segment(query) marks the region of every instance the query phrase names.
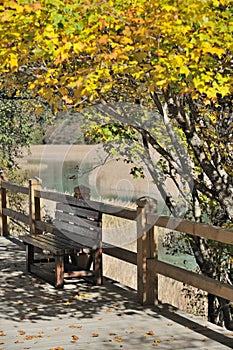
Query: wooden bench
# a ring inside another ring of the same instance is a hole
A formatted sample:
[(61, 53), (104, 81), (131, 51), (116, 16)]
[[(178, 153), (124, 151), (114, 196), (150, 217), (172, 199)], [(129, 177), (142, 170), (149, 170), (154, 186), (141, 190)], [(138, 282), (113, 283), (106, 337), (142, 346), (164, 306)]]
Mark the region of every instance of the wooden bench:
[[(55, 214), (55, 218), (52, 225), (46, 225), (46, 231), (36, 234), (23, 236), (22, 239), (26, 246), (26, 267), (27, 271), (36, 275), (52, 284), (57, 288), (62, 288), (64, 284), (64, 279), (76, 277), (91, 278), (93, 283), (98, 284), (102, 284), (103, 280), (102, 273), (102, 213), (96, 210), (89, 205), (85, 201), (77, 199), (75, 204), (57, 203)], [(38, 249), (43, 254), (42, 258), (38, 259), (35, 253)], [(85, 257), (85, 265), (81, 264), (82, 257)]]

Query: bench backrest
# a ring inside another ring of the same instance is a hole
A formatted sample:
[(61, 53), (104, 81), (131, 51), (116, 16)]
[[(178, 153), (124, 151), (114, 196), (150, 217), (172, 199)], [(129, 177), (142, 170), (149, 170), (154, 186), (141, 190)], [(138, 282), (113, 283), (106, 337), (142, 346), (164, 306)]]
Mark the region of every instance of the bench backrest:
[(82, 200), (78, 200), (76, 204), (70, 204), (58, 203), (56, 207), (55, 217), (54, 224), (59, 231), (65, 236), (74, 241), (86, 247), (95, 249), (102, 246), (102, 213), (89, 206)]

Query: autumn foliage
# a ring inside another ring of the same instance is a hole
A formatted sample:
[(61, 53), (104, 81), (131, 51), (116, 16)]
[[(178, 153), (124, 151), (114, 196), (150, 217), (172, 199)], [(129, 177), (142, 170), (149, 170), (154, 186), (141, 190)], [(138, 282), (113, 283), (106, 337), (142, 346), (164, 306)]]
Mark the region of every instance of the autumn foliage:
[[(193, 98), (204, 97), (205, 103), (216, 99), (217, 93), (224, 97), (232, 92), (232, 82), (231, 65), (233, 44), (232, 39), (233, 24), (231, 18), (232, 2), (227, 0), (194, 0), (158, 1), (134, 0), (127, 2), (119, 1), (82, 0), (76, 1), (44, 0), (36, 2), (25, 0), (13, 1), (4, 0), (0, 8), (1, 25), (0, 87), (10, 90), (15, 89), (20, 93), (22, 85), (35, 94), (40, 94), (49, 101), (56, 111), (66, 104), (77, 107), (84, 101), (98, 100), (116, 88), (116, 81), (119, 86), (130, 85), (125, 89), (135, 97), (141, 98), (144, 93), (153, 92), (158, 89), (173, 89), (180, 94), (190, 93)], [(121, 89), (122, 99), (126, 92)]]

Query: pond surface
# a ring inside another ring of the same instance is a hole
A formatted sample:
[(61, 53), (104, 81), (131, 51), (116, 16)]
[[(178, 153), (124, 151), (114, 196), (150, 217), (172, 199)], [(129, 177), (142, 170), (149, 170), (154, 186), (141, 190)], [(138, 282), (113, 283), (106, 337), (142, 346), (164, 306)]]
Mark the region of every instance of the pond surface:
[[(130, 166), (122, 161), (110, 160), (105, 161), (105, 154), (103, 150), (100, 146), (79, 145), (40, 145), (31, 147), (31, 154), (24, 157), (22, 163), (22, 167), (27, 173), (28, 178), (36, 176), (42, 179), (42, 183), (44, 188), (50, 189), (71, 194), (73, 194), (74, 187), (81, 184), (88, 186), (91, 190), (91, 198), (95, 200), (112, 200), (126, 206), (131, 203), (135, 203), (136, 199), (145, 195), (156, 198), (158, 202), (158, 212), (164, 215), (168, 214), (166, 207), (163, 202), (161, 197), (151, 179), (146, 173), (146, 179), (133, 179), (130, 173)], [(184, 254), (174, 255), (168, 254), (165, 248), (160, 243), (159, 252), (159, 259), (187, 269), (194, 269), (196, 266), (195, 259)], [(126, 229), (124, 226), (119, 232)], [(126, 243), (133, 243), (127, 241)]]
[(101, 146), (77, 145), (41, 145), (37, 146), (31, 146), (31, 155), (25, 155), (23, 159), (22, 166), (27, 172), (27, 177), (39, 176), (42, 180), (43, 187), (72, 194), (74, 187), (81, 184), (87, 186), (91, 189), (91, 195), (93, 199), (101, 200), (103, 198), (127, 201), (135, 201), (136, 199), (145, 195), (153, 197), (160, 201), (161, 198), (149, 175), (145, 172), (145, 178), (134, 179), (130, 173), (130, 165), (121, 160), (117, 161), (113, 159), (106, 159), (106, 155)]

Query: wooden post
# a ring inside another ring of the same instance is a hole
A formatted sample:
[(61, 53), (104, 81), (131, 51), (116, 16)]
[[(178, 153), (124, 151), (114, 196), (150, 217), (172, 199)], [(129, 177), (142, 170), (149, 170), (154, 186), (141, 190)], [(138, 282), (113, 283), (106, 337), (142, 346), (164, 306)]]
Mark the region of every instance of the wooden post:
[(30, 230), (30, 234), (34, 235), (40, 233), (36, 228), (35, 225), (35, 221), (37, 220), (41, 220), (42, 216), (42, 203), (41, 199), (35, 196), (35, 192), (36, 188), (37, 190), (41, 188), (42, 183), (40, 179), (36, 177), (29, 179), (29, 214)]
[(138, 302), (143, 305), (154, 305), (158, 304), (158, 277), (155, 271), (154, 266), (156, 261), (158, 257), (158, 230), (153, 226), (149, 226), (147, 223), (147, 213), (152, 212), (156, 212), (157, 202), (153, 199), (148, 197), (145, 197), (138, 199), (137, 204), (137, 290)]
[(5, 171), (1, 171), (0, 176), (0, 236), (8, 236), (9, 234), (9, 217), (3, 214), (4, 207), (5, 208), (7, 208), (8, 202), (8, 194), (6, 189), (2, 186), (2, 182), (5, 181), (7, 181), (7, 175), (3, 172)]
[(88, 186), (81, 185), (80, 186), (76, 186), (74, 189), (74, 197), (79, 199), (86, 200), (90, 200), (90, 188), (86, 187)]
[[(76, 254), (71, 254), (70, 256), (72, 264), (79, 266), (81, 268), (86, 269), (90, 269), (92, 262), (95, 266), (95, 259), (91, 253), (90, 255), (89, 249), (85, 249), (81, 251), (80, 251), (78, 255)], [(86, 186), (82, 185), (81, 185), (74, 187), (74, 197), (78, 199), (85, 200), (90, 200), (90, 188)]]
[(64, 256), (62, 255), (57, 255), (59, 256), (55, 256), (55, 288), (63, 288), (64, 282)]

